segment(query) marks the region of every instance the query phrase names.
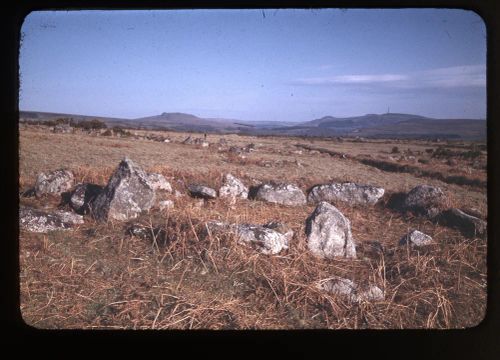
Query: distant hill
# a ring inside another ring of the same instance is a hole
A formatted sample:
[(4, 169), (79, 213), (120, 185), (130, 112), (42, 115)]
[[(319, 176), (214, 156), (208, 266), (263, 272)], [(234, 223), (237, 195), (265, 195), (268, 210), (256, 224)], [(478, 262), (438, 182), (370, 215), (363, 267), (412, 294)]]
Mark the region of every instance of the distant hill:
[(173, 130), (182, 131), (194, 131), (217, 132), (222, 132), (237, 131), (241, 125), (236, 124), (233, 120), (201, 118), (191, 114), (181, 113), (176, 112), (172, 113), (167, 113), (165, 112), (160, 115), (140, 118), (131, 120), (133, 122), (139, 124), (144, 127), (165, 127)]
[(129, 121), (129, 120), (121, 118), (104, 117), (100, 116), (85, 115), (62, 113), (43, 112), (31, 111), (20, 111), (20, 120), (24, 120), (33, 121), (37, 120), (42, 121), (50, 120), (60, 118), (71, 118), (77, 121), (97, 119), (101, 120), (108, 123), (113, 123), (118, 122)]
[(358, 135), (363, 137), (386, 138), (431, 138), (466, 139), (470, 140), (475, 139), (479, 139), (486, 140), (487, 130), (486, 120), (468, 119), (437, 119), (424, 118), (420, 119), (412, 119), (403, 121), (390, 125), (382, 125), (369, 128), (358, 129)]
[(376, 126), (393, 124), (401, 122), (401, 121), (425, 119), (425, 117), (410, 114), (389, 113), (385, 114), (369, 114), (357, 117), (341, 118), (337, 118), (329, 116), (303, 123), (300, 125), (307, 126), (315, 126), (323, 128), (353, 129), (371, 127)]
[(328, 116), (291, 126), (274, 127), (268, 131), (280, 135), (313, 136), (355, 136), (377, 138), (438, 138), (461, 139), (486, 139), (486, 120), (474, 119), (437, 119), (411, 114), (389, 113), (385, 114), (369, 114), (357, 117), (339, 118)]
[(239, 133), (253, 135), (302, 136), (356, 136), (372, 138), (440, 138), (474, 140), (486, 140), (486, 120), (474, 119), (435, 119), (417, 115), (396, 113), (376, 114), (369, 114), (355, 117), (339, 118), (328, 116), (301, 123), (270, 121), (244, 121), (235, 119), (213, 118), (202, 118), (191, 114), (175, 112), (133, 119), (114, 118), (93, 116), (26, 111), (20, 111), (20, 118), (27, 120), (39, 120), (43, 121), (60, 117), (71, 117), (77, 121), (97, 118), (105, 122), (110, 126), (137, 127), (149, 129), (219, 133)]

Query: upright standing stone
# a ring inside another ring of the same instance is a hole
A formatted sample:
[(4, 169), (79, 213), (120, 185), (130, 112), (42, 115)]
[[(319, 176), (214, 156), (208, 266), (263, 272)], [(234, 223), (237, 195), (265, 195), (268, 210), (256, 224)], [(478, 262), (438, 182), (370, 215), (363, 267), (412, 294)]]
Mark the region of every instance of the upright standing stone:
[(94, 217), (98, 220), (103, 221), (107, 221), (108, 219), (125, 220), (137, 217), (140, 212), (149, 210), (153, 205), (155, 201), (155, 194), (153, 186), (150, 182), (148, 174), (127, 157), (119, 163), (119, 165), (111, 177), (103, 192), (97, 196), (92, 205)]
[(356, 254), (355, 245), (352, 237), (350, 221), (334, 206), (326, 202), (320, 202), (306, 221), (306, 231), (308, 247), (311, 252), (315, 255), (322, 258), (331, 258), (340, 257), (355, 258)]

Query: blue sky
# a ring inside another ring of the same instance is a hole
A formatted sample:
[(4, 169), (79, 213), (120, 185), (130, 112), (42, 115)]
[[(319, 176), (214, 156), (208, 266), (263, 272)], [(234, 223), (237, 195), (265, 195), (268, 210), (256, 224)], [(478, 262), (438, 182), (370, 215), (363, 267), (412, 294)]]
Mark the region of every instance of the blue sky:
[(155, 115), (164, 112), (186, 112), (202, 117), (235, 118), (245, 120), (305, 121), (329, 115), (340, 117), (392, 111), (442, 118), (486, 118), (486, 30), (482, 19), (472, 11), (440, 9), (348, 10), (330, 9), (318, 10), (259, 10), (96, 11), (66, 11), (34, 12), (28, 15), (22, 27), (23, 39), (20, 55), (20, 110), (28, 110), (132, 118)]

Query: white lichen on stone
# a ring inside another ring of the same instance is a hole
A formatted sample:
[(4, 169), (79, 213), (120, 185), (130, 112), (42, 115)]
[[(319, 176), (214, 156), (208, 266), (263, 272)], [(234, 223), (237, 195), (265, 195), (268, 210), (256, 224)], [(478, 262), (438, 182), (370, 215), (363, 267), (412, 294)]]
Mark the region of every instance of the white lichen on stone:
[(272, 229), (257, 225), (247, 224), (241, 224), (236, 227), (236, 232), (239, 243), (251, 246), (260, 252), (267, 255), (272, 254), (276, 254), (288, 248), (288, 240), (286, 236)]
[(83, 217), (79, 215), (69, 212), (58, 210), (51, 212), (44, 211), (22, 206), (19, 212), (19, 219), (20, 227), (26, 231), (44, 233), (57, 230), (66, 230), (75, 226), (73, 225), (83, 224)]
[(168, 192), (172, 192), (172, 187), (170, 183), (168, 182), (162, 174), (155, 173), (151, 173), (150, 175), (149, 173), (149, 181), (151, 185), (151, 187), (155, 190), (162, 190)]
[(370, 205), (376, 204), (384, 194), (385, 190), (382, 188), (369, 185), (362, 185), (354, 183), (334, 183), (330, 184), (326, 184), (314, 186), (308, 194), (308, 202), (315, 203), (322, 201), (333, 202), (339, 201), (347, 203), (351, 205), (365, 204)]
[(336, 276), (322, 280), (316, 283), (316, 287), (322, 291), (345, 298), (349, 301), (354, 302), (368, 301), (371, 302), (383, 301), (385, 298), (383, 291), (378, 287), (374, 285), (369, 286), (363, 290), (354, 282), (352, 280)]
[(306, 221), (306, 226), (307, 244), (310, 251), (316, 256), (323, 258), (332, 258), (339, 257), (356, 258), (356, 250), (351, 231), (351, 225), (349, 220), (334, 206), (326, 202), (320, 202)]
[[(238, 243), (246, 246), (250, 246), (261, 253), (268, 255), (277, 254), (289, 248), (289, 242), (293, 236), (293, 231), (286, 229), (285, 225), (280, 223), (273, 223), (268, 225), (242, 224), (231, 224), (227, 222), (219, 221), (209, 221), (205, 224), (207, 229), (211, 235), (222, 234), (231, 234), (235, 236)], [(272, 229), (273, 225), (276, 229)], [(279, 224), (281, 227), (275, 225)]]
[(98, 195), (93, 204), (93, 216), (99, 220), (104, 221), (109, 219), (124, 220), (136, 218), (140, 212), (149, 210), (153, 205), (155, 201), (155, 192), (149, 178), (148, 174), (128, 158), (126, 157), (119, 165), (111, 177), (106, 187), (102, 193)]
[(64, 192), (68, 191), (73, 187), (74, 183), (74, 176), (72, 172), (68, 170), (63, 169), (59, 169), (51, 172), (46, 173), (42, 172), (37, 177), (35, 185), (35, 192), (36, 196), (40, 196), (44, 194), (60, 194)]
[(273, 203), (285, 205), (294, 206), (306, 205), (307, 202), (306, 197), (302, 190), (297, 186), (293, 184), (275, 184), (267, 183), (259, 186), (257, 190), (255, 195), (255, 199)]
[(409, 244), (418, 247), (427, 245), (432, 244), (433, 240), (431, 236), (428, 235), (417, 230), (413, 230), (401, 238), (399, 243), (400, 245), (404, 245)]
[(229, 198), (233, 200), (233, 203), (236, 198), (240, 198), (245, 199), (248, 197), (248, 188), (244, 185), (242, 181), (235, 177), (231, 174), (226, 174), (224, 178), (224, 182), (223, 186), (219, 190), (219, 197), (224, 198)]

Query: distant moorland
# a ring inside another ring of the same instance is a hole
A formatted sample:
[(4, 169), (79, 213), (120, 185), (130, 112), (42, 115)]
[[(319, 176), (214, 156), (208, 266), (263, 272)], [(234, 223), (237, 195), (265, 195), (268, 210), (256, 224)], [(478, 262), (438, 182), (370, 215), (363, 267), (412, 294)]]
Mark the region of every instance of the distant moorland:
[(234, 119), (212, 118), (201, 118), (194, 115), (183, 113), (163, 113), (159, 115), (134, 119), (114, 118), (94, 116), (28, 111), (20, 111), (20, 119), (24, 121), (44, 121), (64, 117), (79, 121), (97, 118), (112, 126), (118, 126), (156, 130), (191, 131), (213, 133), (236, 133), (250, 135), (299, 136), (311, 136), (315, 137), (330, 136), (381, 138), (431, 139), (432, 138), (472, 140), (486, 140), (486, 119), (437, 119), (416, 115), (396, 113), (370, 114), (355, 117), (341, 118), (328, 116), (301, 123), (269, 121), (246, 121)]

